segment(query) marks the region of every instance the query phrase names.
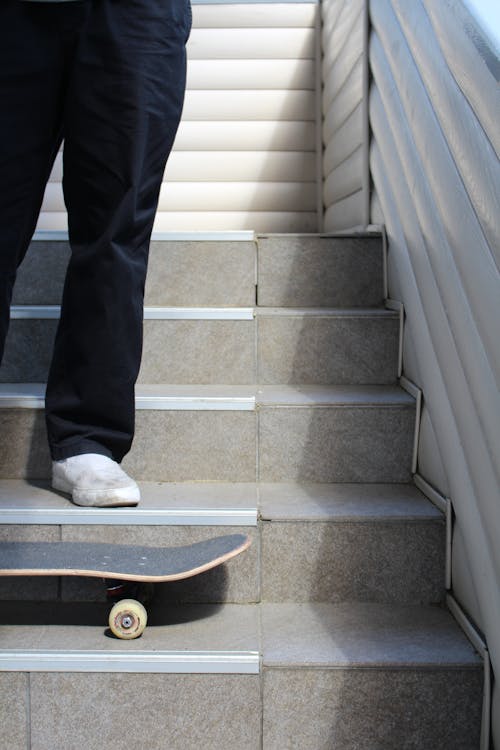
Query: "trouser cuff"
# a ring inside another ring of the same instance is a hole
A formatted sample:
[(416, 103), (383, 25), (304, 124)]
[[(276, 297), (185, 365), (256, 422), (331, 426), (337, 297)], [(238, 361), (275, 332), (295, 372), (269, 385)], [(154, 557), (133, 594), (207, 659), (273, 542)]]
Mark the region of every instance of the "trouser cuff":
[(56, 461), (65, 459), (76, 455), (80, 455), (88, 453), (95, 453), (103, 455), (113, 459), (111, 451), (101, 444), (91, 440), (83, 439), (59, 446), (49, 445), (52, 460)]

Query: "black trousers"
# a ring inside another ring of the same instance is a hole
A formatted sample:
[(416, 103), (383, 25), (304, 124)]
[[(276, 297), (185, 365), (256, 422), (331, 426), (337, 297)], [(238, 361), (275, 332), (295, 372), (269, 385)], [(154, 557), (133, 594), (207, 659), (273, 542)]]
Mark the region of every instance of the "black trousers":
[(191, 28), (190, 0), (83, 0), (67, 3), (36, 3), (2, 0), (0, 6), (0, 362), (3, 351), (16, 272), (34, 232), (46, 184), (63, 138), (63, 190), (68, 214), (71, 255), (66, 278), (60, 318), (46, 392), (46, 419), (51, 456), (55, 460), (82, 453), (97, 452), (120, 461), (130, 448), (134, 431), (134, 388), (141, 361), (144, 289), (149, 245), (164, 168), (174, 140), (183, 104), (186, 70), (185, 45)]

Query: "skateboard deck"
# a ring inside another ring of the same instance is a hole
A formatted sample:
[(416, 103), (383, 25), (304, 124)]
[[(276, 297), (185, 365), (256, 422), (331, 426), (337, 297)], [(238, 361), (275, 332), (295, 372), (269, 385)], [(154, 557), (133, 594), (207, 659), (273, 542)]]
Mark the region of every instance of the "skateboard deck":
[(250, 546), (250, 539), (241, 533), (216, 537), (190, 545), (175, 547), (150, 547), (131, 545), (78, 542), (0, 542), (0, 576), (78, 576), (108, 578), (140, 582), (166, 582), (191, 577), (215, 567), (238, 555)]
[[(104, 578), (110, 581), (128, 581), (141, 584), (175, 581), (195, 576), (218, 566), (245, 551), (252, 544), (249, 538), (241, 533), (216, 537), (189, 545), (174, 547), (150, 547), (130, 545), (78, 542), (0, 542), (0, 576), (76, 576)], [(138, 637), (146, 627), (147, 613), (142, 603), (133, 599), (126, 599), (116, 603), (110, 613), (109, 624), (113, 633), (119, 637), (128, 639)]]

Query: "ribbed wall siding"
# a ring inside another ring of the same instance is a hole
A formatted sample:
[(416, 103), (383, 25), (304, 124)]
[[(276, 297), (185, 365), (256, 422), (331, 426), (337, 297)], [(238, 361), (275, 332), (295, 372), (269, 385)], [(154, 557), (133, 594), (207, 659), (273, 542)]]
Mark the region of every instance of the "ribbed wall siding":
[(369, 49), (373, 80), (370, 98), (370, 117), (373, 134), (371, 165), (376, 194), (372, 201), (373, 216), (383, 214), (389, 237), (388, 264), (390, 297), (403, 301), (406, 312), (404, 371), (423, 391), (426, 404), (420, 437), (419, 472), (452, 500), (456, 516), (453, 539), (452, 582), (454, 593), (486, 635), (497, 683), (493, 698), (493, 731), (496, 747), (500, 747), (500, 585), (500, 520), (498, 497), (500, 470), (500, 401), (498, 391), (500, 364), (498, 321), (500, 317), (500, 179), (498, 115), (500, 100), (493, 53), (479, 43), (472, 18), (458, 0), (438, 2), (431, 0), (371, 0), (373, 30)]
[[(278, 3), (193, 5), (194, 25), (188, 45), (188, 84), (183, 117), (161, 191), (155, 231), (197, 231), (249, 229), (264, 232), (308, 232), (317, 230), (318, 186), (316, 160), (316, 92), (317, 64), (316, 26), (318, 7), (314, 2), (300, 3)], [(67, 222), (61, 184), (63, 157), (59, 153), (48, 185), (37, 230), (66, 230)]]
[(363, 98), (365, 70), (365, 42), (366, 0), (322, 0), (322, 41), (323, 55), (322, 68), (323, 90), (322, 94), (324, 159), (323, 164), (323, 175), (324, 231), (334, 231), (349, 228), (366, 223), (366, 160), (364, 151), (366, 110)]

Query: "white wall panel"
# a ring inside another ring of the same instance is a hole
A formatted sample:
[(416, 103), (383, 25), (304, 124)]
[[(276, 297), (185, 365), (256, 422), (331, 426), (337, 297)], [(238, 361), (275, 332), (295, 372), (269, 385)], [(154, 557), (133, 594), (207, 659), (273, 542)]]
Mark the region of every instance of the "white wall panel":
[(266, 90), (275, 89), (282, 89), (287, 91), (296, 89), (314, 91), (316, 87), (316, 70), (315, 61), (311, 59), (261, 59), (233, 60), (229, 61), (225, 60), (190, 60), (188, 68), (187, 86), (188, 90), (226, 89), (235, 90), (253, 89), (258, 90), (265, 83)]
[(364, 197), (363, 193), (360, 189), (359, 191), (345, 198), (340, 200), (329, 206), (325, 213), (324, 221), (325, 231), (340, 231), (355, 227), (359, 222), (362, 215)]
[(315, 50), (315, 29), (279, 29), (275, 28), (245, 29), (205, 29), (195, 28), (192, 32), (189, 44), (189, 58), (194, 60), (217, 59), (313, 59)]
[[(188, 47), (188, 82), (183, 117), (162, 187), (155, 231), (252, 229), (262, 232), (316, 231), (318, 227), (317, 110), (317, 48), (316, 29), (318, 6), (313, 3), (193, 5), (194, 24)], [(66, 220), (61, 186), (63, 154), (59, 154), (54, 165), (38, 224), (40, 230), (66, 230)]]
[(363, 154), (360, 146), (355, 151), (332, 171), (325, 180), (324, 193), (325, 202), (330, 205), (339, 201), (359, 191), (359, 180), (358, 176), (361, 172)]
[(209, 121), (213, 120), (252, 121), (266, 120), (273, 121), (285, 120), (298, 121), (314, 121), (316, 100), (314, 92), (308, 91), (262, 90), (226, 91), (212, 90), (187, 92), (183, 116), (187, 120)]
[(485, 633), (496, 680), (493, 699), (493, 732), (496, 747), (500, 747), (500, 560), (500, 507), (498, 502), (500, 479), (500, 338), (497, 331), (500, 318), (500, 202), (500, 164), (498, 158), (498, 115), (500, 108), (497, 74), (500, 63), (479, 37), (472, 18), (458, 0), (411, 0), (370, 0), (374, 31), (369, 51), (374, 84), (370, 99), (371, 126), (374, 138), (371, 151), (372, 171), (377, 197), (372, 203), (384, 217), (388, 232), (389, 294), (404, 301), (407, 327), (414, 351), (406, 362), (413, 370), (426, 399), (419, 448), (419, 472), (453, 501), (456, 518), (453, 540), (452, 581), (454, 594)]
[(260, 28), (275, 27), (279, 29), (286, 28), (313, 28), (315, 24), (316, 12), (316, 7), (314, 3), (283, 3), (278, 2), (261, 4), (250, 3), (246, 4), (226, 4), (215, 13), (213, 5), (194, 5), (193, 10), (196, 28)]
[(231, 151), (290, 151), (315, 152), (316, 146), (316, 129), (314, 121), (256, 121), (252, 122), (236, 121), (197, 122), (184, 120), (181, 124), (176, 139), (176, 151), (222, 151), (226, 150)]
[(363, 100), (365, 69), (365, 33), (366, 13), (364, 0), (323, 0), (322, 7), (323, 28), (322, 32), (323, 124), (322, 128), (324, 152), (323, 173), (324, 177), (323, 202), (325, 207), (324, 231), (335, 231), (350, 228), (367, 222), (367, 167), (366, 150), (362, 149), (367, 113)]
[[(344, 125), (346, 121), (354, 112), (358, 106), (362, 105), (363, 91), (363, 84), (362, 69), (363, 65), (362, 56), (360, 56), (344, 85), (335, 99), (327, 106), (323, 105), (324, 116), (323, 127), (323, 140), (326, 147), (328, 147), (330, 140), (340, 128)], [(360, 137), (360, 133), (356, 132), (356, 138)]]
[[(330, 174), (333, 169), (340, 164), (358, 148), (362, 145), (363, 123), (363, 109), (360, 103), (343, 124), (333, 133), (325, 150), (323, 161), (323, 172), (325, 176)], [(359, 138), (352, 137), (354, 133), (358, 134)]]

